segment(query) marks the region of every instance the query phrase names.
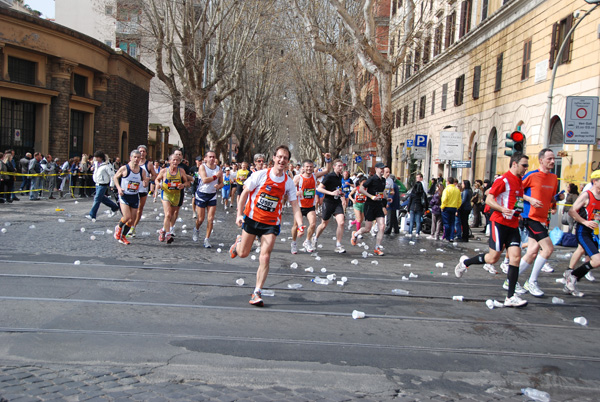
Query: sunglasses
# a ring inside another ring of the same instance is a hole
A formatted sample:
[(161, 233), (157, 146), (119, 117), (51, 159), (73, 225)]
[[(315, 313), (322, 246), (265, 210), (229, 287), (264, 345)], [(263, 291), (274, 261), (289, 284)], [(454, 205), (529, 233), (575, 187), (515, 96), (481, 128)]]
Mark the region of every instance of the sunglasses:
[(254, 162), (256, 163), (264, 163), (264, 160), (258, 160), (256, 161)]
[(530, 166), (527, 164), (521, 164), (522, 167), (528, 168)]

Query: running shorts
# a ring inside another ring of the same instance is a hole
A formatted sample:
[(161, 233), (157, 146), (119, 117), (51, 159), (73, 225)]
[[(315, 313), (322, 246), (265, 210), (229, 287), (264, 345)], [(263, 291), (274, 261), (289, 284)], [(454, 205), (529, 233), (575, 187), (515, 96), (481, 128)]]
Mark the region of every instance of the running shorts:
[(384, 218), (385, 214), (382, 207), (382, 204), (378, 202), (377, 204), (369, 204), (365, 203), (363, 208), (365, 217), (365, 221), (374, 221), (378, 218)]
[(353, 208), (356, 210), (360, 212), (364, 212), (364, 202), (362, 203), (353, 203)]
[(586, 254), (590, 257), (594, 255), (599, 253), (598, 243), (594, 238), (593, 232), (588, 228), (583, 225), (577, 225), (576, 233), (578, 242), (583, 248)]
[(148, 196), (148, 192), (140, 192), (138, 193), (139, 197), (140, 198), (146, 197)]
[(301, 209), (302, 216), (307, 216), (309, 212), (314, 211), (316, 210), (315, 206), (311, 206), (313, 207), (305, 208), (301, 207), (300, 209)]
[(177, 205), (172, 205), (174, 206), (181, 207), (183, 203), (185, 197), (184, 196), (184, 189), (181, 189), (180, 191), (180, 195), (179, 200)]
[(538, 242), (548, 237), (548, 231), (546, 227), (541, 223), (535, 220), (529, 219), (524, 219), (524, 224), (528, 231), (529, 236), (533, 238)]
[(181, 205), (180, 202), (182, 197), (180, 191), (166, 191), (161, 189), (161, 200), (169, 202), (171, 206), (176, 207)]
[(340, 200), (340, 202), (331, 202), (325, 201), (324, 204), (324, 208), (322, 218), (325, 221), (330, 220), (331, 216), (335, 216), (339, 214), (344, 214), (343, 207)]
[(139, 198), (138, 194), (124, 194), (119, 196), (119, 202), (123, 204), (128, 206), (133, 209), (137, 209), (139, 206)]
[(520, 242), (521, 238), (520, 233), (518, 227), (514, 228), (503, 225), (493, 221), (490, 221), (490, 230), (489, 245), (490, 249), (500, 252), (504, 249), (508, 249), (510, 247), (520, 247)]
[(323, 198), (324, 197), (324, 193), (321, 193), (317, 188), (316, 193), (316, 194), (319, 198)]
[(217, 205), (217, 194), (215, 193), (207, 193), (197, 192), (195, 196), (195, 205), (201, 208), (204, 208)]
[(258, 222), (246, 216), (244, 218), (243, 230), (252, 235), (260, 236), (269, 234), (273, 234), (276, 236), (278, 236), (280, 232), (280, 225), (270, 225)]

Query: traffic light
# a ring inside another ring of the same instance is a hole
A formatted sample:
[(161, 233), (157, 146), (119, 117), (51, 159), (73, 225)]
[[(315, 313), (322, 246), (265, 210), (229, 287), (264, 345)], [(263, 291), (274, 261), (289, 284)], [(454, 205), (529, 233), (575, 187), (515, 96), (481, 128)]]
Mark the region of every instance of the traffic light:
[(505, 145), (507, 149), (503, 152), (505, 156), (512, 156), (515, 152), (524, 152), (524, 146), (525, 136), (522, 132), (518, 131), (514, 131), (514, 132), (510, 134), (506, 134), (506, 140)]

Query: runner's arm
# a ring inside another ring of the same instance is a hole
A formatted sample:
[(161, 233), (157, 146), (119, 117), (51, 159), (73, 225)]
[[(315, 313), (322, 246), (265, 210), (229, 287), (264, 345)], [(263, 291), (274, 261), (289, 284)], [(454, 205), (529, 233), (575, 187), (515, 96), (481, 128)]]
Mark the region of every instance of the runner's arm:
[(163, 177), (166, 170), (162, 169), (158, 174), (155, 180), (155, 184), (157, 189), (160, 188)]
[(250, 191), (247, 187), (245, 187), (244, 185), (242, 193), (239, 196), (237, 208), (237, 213), (236, 224), (240, 227), (242, 226), (244, 218), (243, 217), (243, 213)]
[(183, 185), (182, 189), (184, 188), (188, 188), (191, 184), (192, 180), (191, 176), (188, 176), (183, 168), (179, 168), (180, 170), (180, 174), (183, 180)]
[(578, 197), (573, 206), (568, 212), (569, 216), (570, 216), (577, 222), (591, 229), (593, 229), (599, 225), (593, 220), (586, 220), (579, 215), (579, 211), (582, 207), (586, 207), (589, 201), (589, 197), (588, 192), (584, 192)]
[(486, 200), (486, 204), (490, 206), (493, 210), (500, 212), (505, 215), (510, 215), (514, 213), (514, 210), (509, 209), (504, 207), (497, 203), (497, 202), (494, 195), (490, 193), (489, 195), (488, 193)]
[(339, 196), (341, 192), (337, 190), (332, 192), (325, 189), (325, 185), (322, 183), (320, 183), (319, 186), (318, 191), (324, 194), (332, 196)]
[(120, 180), (123, 176), (123, 172), (126, 170), (126, 166), (123, 166), (118, 170), (113, 179), (114, 183), (117, 188), (119, 195), (123, 195), (124, 194), (120, 184)]
[(330, 153), (323, 154), (326, 162), (325, 168), (323, 171), (315, 173), (316, 178), (319, 178), (327, 174), (331, 171), (332, 167), (332, 158)]
[(292, 207), (294, 217), (297, 227), (300, 228), (303, 226), (302, 219), (302, 215), (297, 198), (296, 200), (291, 201), (290, 203)]

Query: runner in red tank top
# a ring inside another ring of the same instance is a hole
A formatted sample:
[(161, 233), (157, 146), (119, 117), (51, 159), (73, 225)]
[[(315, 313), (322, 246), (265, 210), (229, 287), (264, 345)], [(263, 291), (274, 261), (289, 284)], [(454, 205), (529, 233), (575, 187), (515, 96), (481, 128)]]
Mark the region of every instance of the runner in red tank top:
[[(314, 173), (314, 163), (310, 160), (304, 160), (302, 168), (302, 173), (295, 176), (293, 180), (294, 184), (297, 189), (297, 196), (299, 200), (302, 216), (306, 216), (309, 223), (306, 240), (304, 241), (303, 246), (308, 253), (312, 253), (315, 250), (310, 240), (315, 232), (316, 226), (316, 194), (317, 180), (331, 171), (332, 161), (330, 152), (323, 154), (326, 164), (325, 170)], [(297, 254), (297, 245), (296, 241), (299, 234), (302, 236), (303, 232), (298, 233), (298, 228), (295, 221), (292, 228), (291, 254)]]
[(280, 232), (281, 210), (284, 197), (291, 203), (295, 221), (298, 226), (302, 226), (302, 217), (293, 180), (287, 176), (286, 171), (291, 154), (287, 146), (281, 145), (275, 151), (273, 168), (255, 172), (246, 180), (238, 202), (236, 224), (244, 229), (230, 248), (231, 259), (237, 256), (244, 258), (249, 255), (256, 236), (261, 236), (259, 264), (257, 272), (256, 286), (249, 302), (253, 305), (263, 307), (261, 292), (269, 271), (270, 258), (277, 236)]
[(597, 239), (593, 238), (598, 235), (599, 231), (600, 211), (600, 170), (597, 170), (592, 173), (591, 178), (592, 186), (590, 190), (582, 193), (577, 199), (568, 213), (578, 224), (576, 232), (578, 241), (583, 248), (585, 252), (590, 258), (590, 260), (574, 270), (569, 269), (565, 271), (564, 276), (566, 283), (563, 289), (564, 293), (570, 293), (575, 296), (582, 297), (584, 294), (576, 289), (576, 283), (588, 273), (592, 269), (600, 266), (600, 254)]

